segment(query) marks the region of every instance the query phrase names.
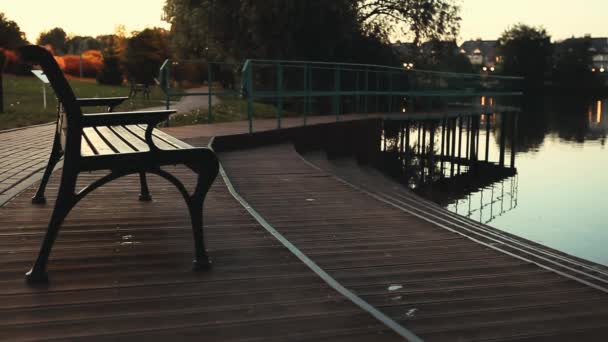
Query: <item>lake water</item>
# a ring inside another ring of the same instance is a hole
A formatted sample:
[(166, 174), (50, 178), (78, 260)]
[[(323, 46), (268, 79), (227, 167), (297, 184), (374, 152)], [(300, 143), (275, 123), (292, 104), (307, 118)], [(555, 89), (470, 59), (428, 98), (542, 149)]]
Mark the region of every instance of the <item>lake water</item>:
[[(608, 131), (608, 100), (581, 100), (558, 98), (546, 98), (530, 101), (523, 105), (515, 124), (500, 125), (503, 120), (510, 122), (507, 113), (481, 117), (477, 159), (484, 160), (487, 141), (490, 161), (499, 161), (501, 134), (505, 135), (505, 166), (484, 168), (472, 172), (467, 165), (461, 165), (460, 171), (450, 172), (450, 162), (440, 166), (440, 149), (449, 148), (441, 143), (441, 124), (432, 127), (436, 134), (433, 147), (432, 168), (429, 162), (429, 134), (425, 145), (417, 143), (419, 136), (416, 128), (409, 127), (409, 136), (403, 139), (403, 134), (385, 131), (381, 151), (386, 154), (380, 168), (396, 177), (419, 194), (435, 201), (450, 210), (505, 231), (588, 260), (608, 265), (608, 152), (606, 146)], [(404, 163), (399, 139), (409, 140), (409, 149), (414, 151)], [(510, 168), (510, 148), (514, 141), (516, 148), (515, 169)], [(407, 164), (406, 170), (397, 173), (388, 160)], [(485, 120), (488, 120), (489, 136), (486, 141)], [(417, 150), (419, 145), (426, 146), (426, 150)], [(467, 142), (467, 128), (462, 134)], [(466, 143), (462, 142), (462, 149), (466, 150)], [(468, 154), (461, 151), (463, 159)]]

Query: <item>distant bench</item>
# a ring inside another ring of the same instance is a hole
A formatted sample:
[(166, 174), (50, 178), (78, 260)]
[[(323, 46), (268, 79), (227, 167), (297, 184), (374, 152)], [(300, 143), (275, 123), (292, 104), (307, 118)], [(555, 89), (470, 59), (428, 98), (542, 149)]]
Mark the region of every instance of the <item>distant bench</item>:
[(150, 97), (151, 89), (149, 84), (140, 83), (136, 83), (134, 80), (130, 81), (130, 88), (129, 97), (132, 98), (136, 97), (139, 92), (141, 92), (144, 99), (150, 99)]
[[(58, 98), (59, 106), (56, 132), (50, 158), (38, 191), (31, 201), (35, 204), (45, 204), (44, 192), (50, 176), (58, 161), (63, 157), (64, 161), (57, 199), (39, 255), (32, 268), (25, 277), (29, 283), (43, 283), (48, 281), (47, 266), (52, 247), (63, 221), (74, 206), (88, 194), (112, 180), (131, 174), (139, 174), (141, 187), (140, 200), (147, 201), (151, 199), (145, 173), (153, 173), (166, 179), (176, 186), (184, 198), (189, 209), (194, 237), (196, 270), (210, 268), (210, 261), (206, 253), (203, 234), (203, 201), (218, 172), (219, 164), (214, 152), (206, 148), (195, 148), (154, 128), (157, 124), (168, 119), (174, 111), (111, 112), (127, 98), (109, 98), (77, 99), (52, 55), (46, 50), (37, 46), (27, 46), (20, 49), (22, 60), (41, 66)], [(163, 170), (160, 166), (183, 164), (199, 175), (194, 192), (190, 194), (177, 178)], [(81, 190), (76, 191), (76, 181), (79, 173), (106, 169), (109, 173)], [(83, 114), (81, 108), (89, 106), (104, 106), (109, 112), (94, 114)]]

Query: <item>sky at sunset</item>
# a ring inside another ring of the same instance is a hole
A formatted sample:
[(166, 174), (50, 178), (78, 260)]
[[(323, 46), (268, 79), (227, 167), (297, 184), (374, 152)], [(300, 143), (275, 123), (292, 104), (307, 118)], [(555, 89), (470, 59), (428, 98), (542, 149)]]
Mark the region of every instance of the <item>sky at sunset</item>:
[[(563, 39), (573, 35), (578, 36), (589, 34), (598, 37), (608, 37), (608, 23), (605, 19), (608, 8), (608, 0), (580, 0), (576, 1), (562, 0), (460, 0), (463, 18), (460, 41), (474, 38), (495, 39), (508, 27), (518, 22), (545, 27), (554, 39)], [(119, 24), (125, 25), (128, 32), (155, 26), (168, 28), (168, 24), (161, 20), (162, 8), (165, 0), (105, 0), (99, 1), (81, 0), (0, 0), (0, 12), (4, 12), (8, 18), (17, 22), (31, 42), (35, 42), (40, 32), (58, 26), (63, 28), (70, 35), (95, 35), (112, 33)]]

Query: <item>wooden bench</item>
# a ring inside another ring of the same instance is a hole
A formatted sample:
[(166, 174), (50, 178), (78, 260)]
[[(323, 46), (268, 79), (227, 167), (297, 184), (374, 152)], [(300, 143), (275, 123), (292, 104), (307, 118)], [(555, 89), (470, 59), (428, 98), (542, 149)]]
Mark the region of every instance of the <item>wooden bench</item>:
[[(29, 283), (44, 283), (48, 281), (47, 262), (62, 222), (74, 206), (88, 194), (106, 183), (129, 174), (139, 174), (141, 187), (140, 201), (150, 201), (150, 196), (145, 173), (151, 173), (163, 177), (176, 186), (184, 198), (189, 209), (194, 237), (195, 255), (195, 269), (206, 269), (210, 267), (210, 260), (206, 253), (203, 234), (203, 204), (206, 194), (218, 173), (219, 165), (215, 154), (208, 148), (195, 148), (156, 129), (156, 125), (169, 118), (173, 111), (111, 112), (124, 98), (77, 99), (52, 55), (46, 50), (37, 46), (27, 46), (20, 49), (21, 58), (25, 61), (40, 66), (48, 78), (60, 104), (55, 137), (49, 162), (38, 190), (31, 202), (38, 204), (45, 204), (45, 189), (52, 171), (60, 159), (64, 159), (57, 199), (39, 255), (32, 268), (25, 277)], [(161, 166), (183, 164), (199, 175), (195, 191), (191, 195), (181, 181), (161, 168)], [(79, 173), (107, 169), (107, 174), (83, 189), (76, 191), (76, 181)], [(108, 108), (109, 112), (94, 114), (83, 114), (81, 108), (87, 106), (103, 106)]]
[(130, 88), (129, 97), (132, 98), (137, 97), (137, 93), (142, 92), (142, 95), (144, 99), (150, 99), (150, 97), (151, 89), (149, 84), (140, 83), (136, 83), (133, 79), (130, 82)]

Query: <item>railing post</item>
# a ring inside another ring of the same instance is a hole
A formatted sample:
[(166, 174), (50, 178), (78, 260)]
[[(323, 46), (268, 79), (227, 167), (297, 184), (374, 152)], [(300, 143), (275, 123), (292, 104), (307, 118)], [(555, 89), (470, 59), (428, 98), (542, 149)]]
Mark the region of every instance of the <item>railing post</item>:
[(365, 88), (364, 86), (365, 92), (365, 96), (364, 111), (367, 115), (369, 113), (369, 109), (368, 105), (369, 99), (369, 71), (366, 67), (365, 76)]
[(311, 107), (311, 95), (310, 97), (311, 89), (311, 75), (312, 73), (311, 68), (309, 64), (305, 64), (305, 90), (306, 94), (305, 103), (305, 107), (303, 121), (303, 125), (306, 126), (307, 122), (307, 116), (310, 115)]
[(487, 111), (485, 116), (486, 122), (486, 126), (485, 155), (485, 162), (489, 162), (489, 152), (490, 138), (490, 134), (491, 124), (490, 119), (493, 114), (488, 114), (488, 112)]
[(359, 89), (360, 89), (359, 85), (360, 81), (360, 74), (359, 70), (356, 70), (355, 73), (356, 73), (355, 88), (356, 97), (355, 106), (356, 109), (355, 110), (358, 115), (360, 112), (360, 93)]
[(212, 98), (213, 80), (213, 70), (212, 66), (210, 62), (208, 62), (208, 123), (211, 123), (213, 120)]
[[(167, 60), (168, 62), (165, 69), (165, 75), (166, 93), (165, 91), (166, 99), (166, 110), (170, 110), (170, 69), (172, 65), (172, 64), (171, 60)], [(170, 116), (166, 122), (166, 126), (169, 127), (170, 125)]]
[(4, 101), (3, 80), (3, 74), (5, 62), (6, 57), (5, 56), (4, 52), (0, 52), (0, 113), (4, 113)]
[(500, 152), (498, 161), (498, 165), (503, 166), (505, 166), (505, 149), (507, 142), (507, 113), (501, 113), (500, 116)]
[(375, 101), (375, 112), (378, 113), (379, 113), (379, 94), (378, 96), (380, 84), (379, 79), (379, 71), (377, 71), (375, 72), (376, 78), (376, 85), (375, 92), (376, 90)]
[(339, 121), (340, 119), (340, 105), (341, 98), (340, 94), (341, 84), (341, 69), (339, 65), (335, 68), (334, 75), (334, 86), (333, 107), (334, 113), (336, 116), (336, 120)]
[(517, 138), (517, 132), (518, 114), (517, 112), (513, 112), (511, 120), (511, 155), (510, 166), (513, 170), (515, 167), (515, 161), (517, 150), (517, 146), (516, 142)]
[(281, 130), (281, 123), (283, 111), (283, 67), (281, 63), (277, 63), (277, 67), (276, 71), (277, 75), (277, 128)]
[(253, 126), (252, 122), (253, 118), (253, 92), (254, 86), (253, 88), (252, 66), (249, 62), (246, 67), (246, 76), (247, 88), (246, 86), (247, 92), (247, 112), (249, 124), (249, 134), (253, 133)]
[(389, 90), (388, 88), (389, 92), (388, 100), (389, 98), (389, 104), (388, 102), (389, 108), (388, 113), (391, 114), (393, 113), (393, 97), (392, 93), (393, 89), (393, 73), (389, 71), (388, 73), (389, 79), (389, 86), (388, 84)]

